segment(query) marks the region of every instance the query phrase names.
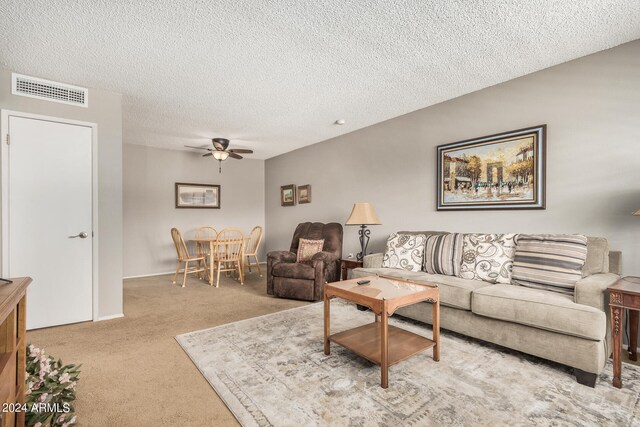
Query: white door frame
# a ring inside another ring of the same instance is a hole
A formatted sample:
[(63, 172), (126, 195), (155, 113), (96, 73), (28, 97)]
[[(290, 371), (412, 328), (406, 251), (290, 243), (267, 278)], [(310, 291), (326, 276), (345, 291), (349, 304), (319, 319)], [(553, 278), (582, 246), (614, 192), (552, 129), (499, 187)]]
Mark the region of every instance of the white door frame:
[(98, 274), (99, 270), (98, 249), (98, 177), (97, 157), (98, 147), (98, 127), (96, 123), (87, 122), (3, 109), (0, 112), (0, 155), (1, 159), (0, 166), (0, 202), (1, 206), (0, 213), (0, 238), (1, 242), (0, 246), (1, 256), (0, 269), (3, 277), (9, 273), (9, 208), (8, 204), (9, 182), (9, 165), (7, 139), (9, 132), (9, 117), (17, 117), (90, 127), (92, 131), (92, 145), (91, 149), (92, 163), (91, 167), (92, 173), (92, 291), (92, 315), (93, 321), (99, 320), (98, 306)]

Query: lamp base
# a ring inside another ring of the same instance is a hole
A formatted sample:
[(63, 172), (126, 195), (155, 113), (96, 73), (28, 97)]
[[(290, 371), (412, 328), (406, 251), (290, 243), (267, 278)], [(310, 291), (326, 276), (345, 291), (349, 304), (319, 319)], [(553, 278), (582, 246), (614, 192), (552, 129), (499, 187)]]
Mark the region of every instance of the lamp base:
[(361, 262), (366, 254), (366, 251), (370, 237), (371, 230), (365, 225), (361, 225), (359, 231), (359, 239), (361, 247), (361, 251), (356, 255), (356, 259)]

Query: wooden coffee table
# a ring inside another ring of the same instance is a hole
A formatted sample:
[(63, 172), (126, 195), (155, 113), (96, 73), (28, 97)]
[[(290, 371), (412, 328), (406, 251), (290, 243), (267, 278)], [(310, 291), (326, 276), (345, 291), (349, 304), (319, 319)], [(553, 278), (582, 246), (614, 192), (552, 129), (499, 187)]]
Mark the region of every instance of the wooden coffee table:
[[(439, 290), (437, 284), (422, 284), (404, 280), (379, 276), (367, 277), (325, 284), (324, 293), (324, 354), (330, 355), (330, 342), (337, 343), (381, 367), (381, 387), (388, 388), (388, 367), (404, 360), (415, 354), (433, 347), (433, 360), (440, 361), (439, 308)], [(397, 327), (388, 325), (388, 319), (397, 309), (423, 301), (433, 303), (433, 338), (429, 339)], [(369, 308), (375, 313), (375, 321), (369, 324), (331, 335), (330, 330), (330, 300), (337, 297)], [(370, 280), (367, 285), (358, 285), (357, 281)]]

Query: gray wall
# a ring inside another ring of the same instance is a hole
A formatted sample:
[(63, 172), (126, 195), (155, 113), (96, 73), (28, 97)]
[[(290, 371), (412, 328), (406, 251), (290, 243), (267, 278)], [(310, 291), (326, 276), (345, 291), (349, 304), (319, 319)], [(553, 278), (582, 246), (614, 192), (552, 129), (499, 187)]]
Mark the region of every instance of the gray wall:
[(0, 70), (0, 108), (17, 111), (96, 123), (98, 128), (98, 151), (97, 155), (98, 169), (98, 227), (95, 231), (98, 237), (99, 271), (98, 295), (99, 299), (98, 317), (116, 316), (122, 313), (123, 300), (122, 295), (122, 107), (122, 98), (120, 94), (94, 89), (89, 89), (89, 108), (83, 108), (18, 96), (11, 95), (11, 72), (7, 70)]
[[(370, 251), (381, 251), (389, 233), (402, 229), (417, 230), (442, 230), (466, 232), (519, 232), (582, 233), (608, 237), (612, 247), (623, 251), (623, 273), (640, 275), (640, 218), (631, 215), (640, 205), (640, 40), (485, 89), (317, 144), (266, 160), (266, 202), (267, 250), (287, 249), (296, 223), (307, 220), (345, 222), (354, 202), (367, 201), (374, 204), (384, 225), (373, 227)], [(547, 169), (547, 209), (540, 211), (436, 212), (436, 145), (527, 127), (544, 123), (548, 124)], [(312, 204), (287, 207), (279, 205), (279, 186), (287, 184), (312, 184)], [(346, 227), (344, 253), (358, 252), (357, 227)]]
[[(226, 160), (222, 166), (222, 173), (218, 173), (218, 161), (202, 158), (198, 153), (145, 147), (125, 144), (124, 151), (124, 277), (174, 272), (176, 267), (176, 253), (170, 235), (170, 228), (178, 227), (186, 240), (193, 237), (197, 228), (208, 225), (220, 230), (226, 227), (238, 227), (247, 234), (256, 225), (264, 226), (264, 160)], [(221, 209), (175, 209), (174, 186), (175, 182), (221, 184)], [(259, 259), (264, 260), (264, 254)]]

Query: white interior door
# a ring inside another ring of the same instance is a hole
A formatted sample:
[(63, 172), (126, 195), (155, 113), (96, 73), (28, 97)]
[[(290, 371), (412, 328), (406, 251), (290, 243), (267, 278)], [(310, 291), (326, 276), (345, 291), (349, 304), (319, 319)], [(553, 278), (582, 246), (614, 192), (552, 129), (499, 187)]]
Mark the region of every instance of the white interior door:
[(91, 320), (93, 303), (92, 288), (92, 127), (13, 116), (9, 116), (8, 127), (10, 142), (8, 149), (8, 208), (8, 251), (9, 276), (31, 276), (34, 280), (27, 291), (27, 328), (32, 329)]

